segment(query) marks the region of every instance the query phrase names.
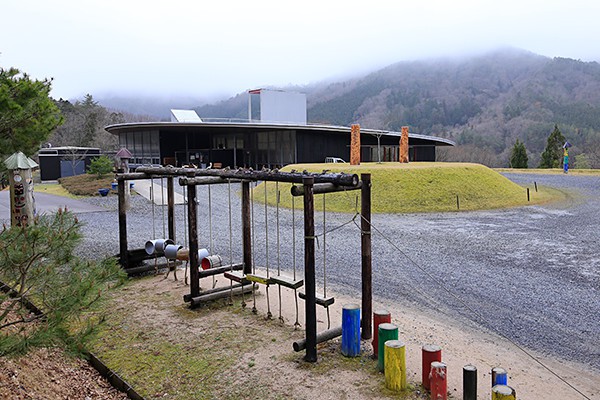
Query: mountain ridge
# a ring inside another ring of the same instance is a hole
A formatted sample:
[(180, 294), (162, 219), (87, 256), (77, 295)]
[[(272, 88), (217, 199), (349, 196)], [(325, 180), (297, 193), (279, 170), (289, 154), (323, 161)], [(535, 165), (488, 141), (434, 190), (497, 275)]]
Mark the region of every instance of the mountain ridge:
[[(600, 138), (600, 64), (559, 57), (551, 58), (516, 48), (504, 48), (469, 57), (446, 57), (426, 60), (402, 61), (364, 75), (342, 81), (313, 83), (305, 86), (287, 86), (279, 89), (300, 91), (307, 94), (308, 122), (347, 126), (357, 122), (367, 128), (399, 131), (402, 126), (409, 126), (411, 132), (449, 138), (459, 144), (456, 148), (439, 152), (443, 160), (479, 162), (489, 166), (507, 166), (511, 148), (517, 138), (526, 144), (531, 166), (536, 166), (548, 136), (556, 123), (573, 146), (571, 152), (576, 164), (600, 168)], [(218, 102), (194, 106), (200, 117), (229, 118), (247, 118), (247, 91)]]

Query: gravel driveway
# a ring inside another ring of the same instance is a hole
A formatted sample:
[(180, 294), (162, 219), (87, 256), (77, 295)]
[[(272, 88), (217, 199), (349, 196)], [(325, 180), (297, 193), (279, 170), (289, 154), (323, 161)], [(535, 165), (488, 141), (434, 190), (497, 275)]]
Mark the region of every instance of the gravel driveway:
[[(546, 353), (585, 363), (600, 370), (600, 270), (600, 177), (561, 175), (506, 174), (508, 178), (520, 184), (545, 185), (568, 190), (573, 196), (566, 203), (492, 211), (427, 214), (373, 215), (373, 225), (377, 231), (373, 235), (373, 280), (375, 296), (384, 303), (391, 301), (434, 310), (462, 320), (466, 319), (507, 336), (521, 345)], [(231, 205), (233, 247), (229, 247), (229, 189), (226, 184), (211, 187), (212, 211), (209, 217), (207, 187), (198, 187), (200, 243), (209, 248), (209, 218), (212, 222), (213, 253), (221, 254), (224, 260), (241, 260), (241, 235), (238, 185), (231, 185)], [(327, 217), (327, 230), (349, 223), (326, 236), (327, 280), (328, 287), (357, 294), (360, 289), (360, 231), (351, 220), (353, 215), (329, 213)], [(102, 257), (118, 253), (118, 229), (116, 196), (86, 200), (105, 208), (107, 212), (81, 214), (80, 219), (87, 222), (81, 254), (93, 257)], [(163, 236), (162, 207), (154, 206), (155, 223), (153, 225), (151, 203), (140, 196), (134, 196), (128, 218), (128, 235), (131, 248), (141, 248), (146, 240)], [(291, 272), (293, 262), (291, 211), (281, 209), (280, 214), (280, 269)], [(257, 265), (266, 266), (267, 241), (265, 235), (264, 205), (256, 204), (254, 208), (255, 239), (254, 256)], [(278, 266), (275, 208), (268, 208), (268, 265), (273, 272)], [(302, 213), (296, 211), (296, 257), (298, 269), (302, 274)], [(322, 289), (323, 257), (321, 236), (317, 250), (318, 291)], [(178, 242), (183, 244), (183, 206), (177, 206)], [(315, 215), (317, 235), (322, 232), (322, 212)], [(443, 289), (432, 277), (444, 284)], [(354, 204), (353, 194), (348, 200)]]

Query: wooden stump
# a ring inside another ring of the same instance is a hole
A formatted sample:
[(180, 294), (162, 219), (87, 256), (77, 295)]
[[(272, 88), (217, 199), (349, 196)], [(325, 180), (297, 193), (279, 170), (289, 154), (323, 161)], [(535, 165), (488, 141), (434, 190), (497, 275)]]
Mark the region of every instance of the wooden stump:
[(492, 388), (492, 400), (516, 400), (516, 393), (514, 389), (508, 386), (504, 385), (497, 385)]
[(385, 323), (391, 323), (391, 313), (386, 310), (376, 310), (373, 314), (373, 329), (374, 333), (372, 343), (373, 351), (373, 355), (376, 360), (378, 357), (378, 353), (379, 349), (378, 344), (378, 328), (380, 324)]
[(384, 356), (384, 345), (386, 341), (391, 340), (398, 340), (398, 326), (394, 324), (390, 323), (381, 323), (378, 328), (379, 339), (378, 344), (378, 369), (380, 372), (384, 372), (385, 357)]
[(396, 391), (404, 390), (407, 388), (406, 373), (406, 368), (405, 345), (404, 343), (398, 340), (389, 340), (384, 343), (384, 363), (386, 388)]
[(446, 364), (442, 362), (435, 361), (431, 363), (430, 381), (431, 393), (431, 400), (447, 400), (447, 369)]
[(425, 389), (428, 390), (430, 389), (430, 375), (431, 363), (435, 361), (441, 362), (442, 356), (442, 350), (440, 346), (434, 345), (424, 345), (422, 348), (422, 384)]

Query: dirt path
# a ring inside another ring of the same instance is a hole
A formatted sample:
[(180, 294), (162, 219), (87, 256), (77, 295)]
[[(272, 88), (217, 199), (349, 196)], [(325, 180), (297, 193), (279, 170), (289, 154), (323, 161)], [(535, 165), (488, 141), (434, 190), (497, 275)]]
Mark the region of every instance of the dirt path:
[[(282, 290), (281, 312), (284, 322), (279, 321), (279, 299), (277, 287), (271, 287), (269, 295), (273, 320), (266, 320), (267, 306), (264, 288), (256, 297), (257, 314), (252, 314), (253, 296), (245, 296), (247, 307), (242, 309), (240, 297), (232, 305), (223, 300), (191, 311), (183, 302), (181, 297), (190, 291), (187, 285), (159, 275), (133, 280), (115, 293), (107, 306), (108, 314), (106, 323), (92, 350), (148, 399), (315, 399), (380, 399), (397, 398), (396, 394), (385, 389), (383, 375), (377, 372), (369, 340), (362, 342), (362, 357), (346, 358), (340, 355), (340, 339), (318, 346), (318, 363), (310, 364), (303, 361), (303, 352), (293, 353), (292, 342), (304, 337), (303, 328), (294, 330), (295, 304), (292, 290)], [(513, 345), (494, 334), (448, 319), (445, 315), (425, 313), (397, 302), (374, 303), (374, 309), (384, 308), (391, 311), (394, 323), (398, 324), (400, 339), (406, 343), (408, 380), (411, 388), (402, 399), (428, 399), (419, 387), (421, 372), (421, 345), (432, 342), (443, 347), (443, 360), (448, 364), (448, 389), (451, 399), (462, 399), (462, 366), (471, 363), (478, 367), (479, 399), (490, 398), (489, 370), (496, 365), (507, 369), (509, 382), (521, 399), (540, 399), (545, 398), (578, 399), (582, 397)], [(39, 350), (22, 359), (0, 359), (0, 397), (15, 399), (43, 398), (48, 399), (120, 399), (125, 397), (108, 386), (85, 362), (71, 359), (56, 350)], [(600, 374), (583, 365), (534, 354), (537, 358), (592, 399), (600, 396)], [(342, 304), (360, 303), (360, 299), (335, 293), (336, 302), (331, 309), (331, 326), (340, 325)], [(318, 330), (327, 329), (326, 312), (318, 308)], [(304, 324), (304, 304), (300, 300), (298, 319)], [(201, 282), (205, 289), (211, 286), (211, 279)]]
[[(157, 276), (137, 280), (121, 291), (112, 307), (112, 312), (127, 317), (111, 327), (113, 334), (133, 329), (186, 347), (178, 357), (182, 360), (189, 357), (186, 352), (206, 352), (210, 361), (221, 366), (197, 378), (207, 385), (202, 392), (195, 391), (195, 381), (178, 380), (167, 385), (163, 382), (174, 378), (165, 376), (162, 382), (144, 383), (108, 350), (107, 342), (97, 346), (97, 353), (134, 385), (151, 398), (185, 398), (193, 393), (199, 398), (269, 398), (322, 399), (363, 398), (376, 399), (394, 397), (384, 386), (384, 376), (375, 371), (376, 363), (371, 357), (371, 342), (363, 342), (363, 356), (352, 360), (341, 356), (339, 339), (319, 347), (319, 362), (307, 365), (302, 359), (303, 353), (293, 353), (292, 342), (304, 336), (303, 330), (294, 330), (295, 304), (292, 290), (282, 290), (282, 314), (286, 323), (278, 322), (279, 306), (277, 287), (270, 288), (270, 301), (274, 320), (264, 320), (267, 310), (264, 289), (256, 298), (257, 315), (252, 314), (252, 298), (247, 296), (245, 309), (240, 308), (240, 298), (233, 307), (218, 303), (190, 311), (180, 299), (190, 290), (183, 283)], [(494, 334), (451, 321), (442, 315), (425, 314), (421, 311), (409, 308), (399, 303), (374, 304), (374, 309), (385, 308), (392, 312), (393, 322), (399, 325), (400, 339), (407, 343), (407, 361), (408, 379), (414, 388), (410, 398), (422, 398), (419, 389), (421, 370), (421, 346), (429, 342), (443, 347), (443, 359), (448, 365), (448, 389), (453, 399), (462, 398), (462, 366), (471, 363), (479, 368), (479, 397), (483, 399), (490, 397), (489, 371), (492, 367), (501, 366), (507, 369), (509, 384), (515, 388), (520, 399), (548, 398), (543, 394), (552, 393), (552, 398), (578, 399), (582, 397), (510, 343)], [(600, 374), (584, 366), (534, 354), (545, 364), (588, 396), (594, 398), (600, 395)], [(342, 304), (360, 303), (360, 299), (335, 294), (336, 302), (331, 310), (332, 325), (340, 325)], [(318, 330), (326, 329), (327, 324), (325, 311), (318, 309)], [(188, 365), (177, 364), (181, 375), (188, 373)], [(302, 325), (304, 318), (302, 300), (298, 315)], [(158, 359), (148, 358), (140, 362), (161, 363)], [(141, 342), (129, 344), (134, 348), (145, 345)], [(211, 285), (208, 278), (203, 286)]]

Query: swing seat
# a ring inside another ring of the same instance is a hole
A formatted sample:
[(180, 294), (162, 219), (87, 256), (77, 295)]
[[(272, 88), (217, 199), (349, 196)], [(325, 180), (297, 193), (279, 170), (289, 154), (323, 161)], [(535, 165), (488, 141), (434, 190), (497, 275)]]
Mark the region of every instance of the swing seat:
[(269, 285), (273, 283), (272, 278), (273, 277), (267, 277), (266, 275), (254, 274), (246, 274), (246, 279), (251, 282), (258, 283), (258, 284)]
[(224, 273), (224, 277), (231, 280), (242, 284), (247, 284), (251, 282), (248, 280), (246, 275), (241, 271), (229, 271)]
[(303, 286), (303, 281), (302, 279), (298, 279), (294, 280), (293, 278), (282, 275), (277, 275), (279, 276), (275, 276), (271, 277), (271, 280), (276, 284), (292, 289), (297, 289)]
[[(335, 300), (334, 297), (325, 297), (321, 294), (317, 293), (315, 293), (315, 303), (319, 305), (324, 307), (328, 307), (333, 304), (334, 304)], [(303, 292), (299, 292), (299, 296), (301, 300), (306, 300), (306, 294)]]

